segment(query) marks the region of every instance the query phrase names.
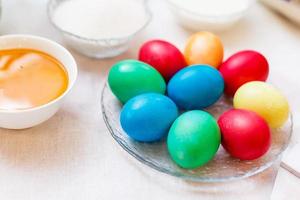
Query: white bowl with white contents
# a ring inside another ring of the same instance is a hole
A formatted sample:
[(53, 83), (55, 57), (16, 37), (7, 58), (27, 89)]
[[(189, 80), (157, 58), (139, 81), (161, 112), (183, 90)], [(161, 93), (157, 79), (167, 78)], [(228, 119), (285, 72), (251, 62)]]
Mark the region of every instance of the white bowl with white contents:
[(191, 30), (196, 31), (204, 30), (217, 31), (222, 31), (227, 30), (237, 23), (241, 18), (245, 16), (247, 12), (254, 0), (167, 0), (170, 9), (179, 23), (184, 27)]
[(51, 117), (57, 112), (66, 96), (69, 93), (73, 86), (77, 77), (77, 66), (75, 61), (72, 55), (62, 46), (57, 43), (47, 39), (40, 37), (28, 35), (8, 35), (0, 37), (0, 50), (11, 49), (31, 49), (40, 51), (48, 54), (55, 58), (62, 63), (67, 73), (68, 79), (68, 84), (67, 88), (60, 96), (53, 100), (43, 105), (36, 107), (25, 109), (18, 110), (10, 109), (0, 109), (0, 128), (17, 129), (22, 129), (32, 127), (41, 123), (47, 120)]
[(105, 58), (117, 56), (125, 51), (129, 48), (129, 43), (134, 37), (138, 33), (144, 29), (151, 19), (151, 14), (145, 0), (50, 0), (48, 6), (48, 15), (51, 22), (57, 30), (61, 33), (66, 44), (75, 50), (87, 56), (97, 58)]

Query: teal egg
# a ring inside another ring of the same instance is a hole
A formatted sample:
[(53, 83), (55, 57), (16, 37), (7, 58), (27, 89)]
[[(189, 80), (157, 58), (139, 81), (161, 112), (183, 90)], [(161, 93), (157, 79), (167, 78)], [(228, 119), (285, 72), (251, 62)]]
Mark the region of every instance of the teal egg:
[(194, 111), (189, 111), (183, 114), (177, 118), (170, 128), (167, 140), (167, 147), (170, 154), (172, 158), (180, 167), (189, 169), (193, 169), (201, 166), (205, 164), (213, 158), (217, 151), (219, 147), (221, 140), (220, 130), (218, 125), (216, 121), (213, 116), (206, 112), (198, 110), (192, 110)]

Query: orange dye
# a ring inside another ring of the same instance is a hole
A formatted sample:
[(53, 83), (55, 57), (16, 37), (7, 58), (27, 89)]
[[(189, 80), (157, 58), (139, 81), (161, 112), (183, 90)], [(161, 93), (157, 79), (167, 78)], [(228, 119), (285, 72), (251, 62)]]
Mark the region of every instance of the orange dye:
[(63, 65), (55, 58), (43, 52), (30, 49), (10, 49), (6, 50), (0, 50), (0, 109), (12, 110), (27, 109), (43, 105), (57, 98), (65, 92), (68, 86), (68, 75)]

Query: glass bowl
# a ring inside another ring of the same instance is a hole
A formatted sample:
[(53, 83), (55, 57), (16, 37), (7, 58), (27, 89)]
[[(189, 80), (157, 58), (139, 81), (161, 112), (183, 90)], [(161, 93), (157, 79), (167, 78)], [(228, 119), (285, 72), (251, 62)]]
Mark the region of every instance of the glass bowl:
[(195, 31), (207, 30), (212, 31), (224, 31), (229, 29), (235, 25), (239, 20), (247, 14), (247, 12), (252, 4), (255, 0), (249, 0), (247, 5), (245, 5), (245, 7), (230, 13), (214, 15), (210, 14), (202, 13), (190, 10), (177, 3), (173, 0), (166, 0), (169, 8), (175, 17), (179, 24), (188, 29)]
[[(172, 161), (168, 153), (166, 146), (165, 138), (158, 142), (152, 143), (145, 143), (137, 142), (129, 138), (126, 133), (122, 129), (119, 120), (120, 113), (122, 106), (121, 104), (112, 93), (106, 83), (103, 89), (101, 100), (102, 112), (105, 123), (112, 136), (124, 150), (141, 162), (161, 172), (187, 180), (199, 182), (214, 183), (243, 179), (257, 174), (269, 168), (274, 164), (280, 162), (281, 156), (288, 145), (292, 134), (293, 123), (291, 115), (287, 122), (281, 128), (272, 130), (272, 144), (270, 150), (265, 155), (258, 159), (251, 161), (240, 161), (242, 160), (232, 158), (220, 145), (220, 147), (214, 159), (207, 164), (194, 170), (187, 170), (179, 167)], [(213, 106), (206, 110), (217, 118), (226, 110), (231, 109), (231, 100), (222, 98)]]
[(80, 53), (89, 57), (96, 58), (105, 58), (114, 57), (124, 52), (129, 48), (129, 44), (132, 39), (148, 25), (152, 18), (152, 15), (150, 11), (146, 0), (137, 0), (144, 4), (144, 10), (146, 17), (144, 24), (138, 29), (130, 35), (118, 38), (114, 38), (96, 39), (86, 38), (76, 34), (67, 31), (55, 24), (53, 17), (54, 12), (58, 5), (63, 2), (68, 0), (50, 0), (48, 3), (48, 17), (52, 25), (61, 33), (66, 44), (76, 51)]

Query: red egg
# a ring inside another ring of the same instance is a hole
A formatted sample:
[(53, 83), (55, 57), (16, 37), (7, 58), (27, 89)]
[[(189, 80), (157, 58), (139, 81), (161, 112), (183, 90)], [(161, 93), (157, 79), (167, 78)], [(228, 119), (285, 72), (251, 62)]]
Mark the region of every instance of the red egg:
[(247, 50), (245, 51), (241, 51), (235, 54), (230, 57), (220, 66), (219, 70), (223, 76), (225, 83), (225, 93), (229, 96), (233, 96), (238, 88), (242, 85), (248, 82), (253, 81), (264, 81), (267, 79), (269, 71), (269, 66), (267, 61), (265, 57), (261, 54), (255, 51)]
[(166, 41), (160, 40), (152, 40), (143, 44), (139, 51), (139, 60), (149, 64), (159, 71), (166, 81), (167, 81), (178, 71), (186, 66), (186, 63), (183, 55), (175, 46), (170, 43)]
[(230, 155), (236, 158), (243, 160), (251, 160), (256, 159), (260, 157), (266, 153), (270, 147), (271, 141), (271, 136), (270, 129), (268, 125), (264, 119), (255, 113), (251, 111), (244, 110), (238, 109), (231, 109), (221, 115), (218, 121), (219, 126), (221, 131), (222, 139), (222, 145), (227, 151)]

